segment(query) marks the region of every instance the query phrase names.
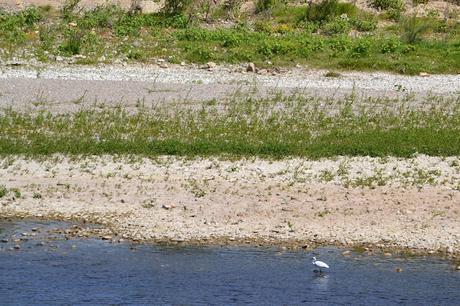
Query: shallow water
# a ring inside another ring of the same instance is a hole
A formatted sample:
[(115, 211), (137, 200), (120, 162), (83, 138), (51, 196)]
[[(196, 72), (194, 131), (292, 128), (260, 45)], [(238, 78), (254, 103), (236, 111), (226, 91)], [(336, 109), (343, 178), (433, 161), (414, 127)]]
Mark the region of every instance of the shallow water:
[[(80, 240), (50, 239), (49, 234), (39, 234), (20, 244), (20, 250), (11, 249), (19, 242), (13, 242), (14, 236), (20, 237), (22, 232), (30, 232), (31, 227), (39, 227), (39, 233), (63, 224), (30, 222), (26, 223), (0, 223), (0, 239), (8, 238), (10, 242), (0, 243), (0, 305), (45, 305), (58, 304), (75, 305), (188, 304), (221, 304), (266, 304), (365, 305), (415, 304), (420, 305), (455, 305), (460, 303), (460, 273), (453, 270), (450, 262), (431, 257), (403, 259), (355, 254), (343, 256), (342, 251), (334, 248), (318, 248), (314, 252), (304, 251), (280, 252), (276, 249), (240, 247), (164, 247), (124, 243), (118, 244), (97, 240)], [(315, 272), (310, 260), (313, 255), (329, 263), (332, 269), (321, 275)], [(394, 271), (398, 267), (402, 269), (401, 273)]]

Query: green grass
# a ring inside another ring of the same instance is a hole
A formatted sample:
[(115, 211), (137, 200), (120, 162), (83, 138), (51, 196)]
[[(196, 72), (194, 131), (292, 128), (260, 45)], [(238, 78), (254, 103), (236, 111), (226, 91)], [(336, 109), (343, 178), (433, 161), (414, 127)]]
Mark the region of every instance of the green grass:
[(434, 156), (445, 156), (460, 155), (460, 97), (426, 101), (424, 108), (415, 109), (403, 101), (380, 100), (370, 101), (357, 101), (352, 97), (337, 101), (321, 101), (297, 95), (258, 100), (235, 98), (229, 103), (204, 103), (199, 110), (184, 109), (180, 106), (159, 107), (152, 109), (139, 109), (135, 112), (121, 108), (84, 110), (71, 114), (54, 114), (43, 112), (35, 114), (23, 113), (7, 110), (0, 116), (0, 154), (51, 154), (55, 153), (78, 154), (120, 154), (201, 156), (218, 155), (279, 157), (296, 156), (312, 158), (330, 157), (339, 155), (358, 156), (389, 156), (408, 157), (418, 153)]
[[(30, 8), (22, 12), (12, 13), (0, 11), (0, 46), (4, 58), (34, 57), (46, 62), (58, 56), (68, 57), (79, 54), (85, 55), (85, 59), (79, 59), (77, 63), (95, 63), (103, 56), (105, 63), (120, 59), (132, 62), (150, 62), (156, 58), (164, 58), (173, 63), (187, 62), (204, 63), (211, 61), (222, 63), (242, 63), (253, 62), (262, 68), (269, 61), (276, 66), (291, 66), (302, 64), (325, 69), (364, 70), (384, 70), (407, 74), (416, 74), (420, 72), (437, 73), (460, 73), (460, 24), (454, 20), (444, 20), (433, 18), (403, 19), (382, 29), (377, 26), (381, 16), (361, 11), (350, 4), (340, 4), (330, 0), (321, 4), (313, 5), (309, 8), (288, 5), (280, 1), (274, 2), (269, 15), (264, 13), (235, 20), (233, 27), (225, 28), (204, 26), (197, 16), (191, 17), (183, 14), (167, 15), (162, 13), (145, 15), (128, 13), (115, 6), (102, 6), (86, 12), (76, 12), (71, 7), (58, 12), (43, 8)], [(348, 35), (351, 31), (362, 33), (353, 38)]]

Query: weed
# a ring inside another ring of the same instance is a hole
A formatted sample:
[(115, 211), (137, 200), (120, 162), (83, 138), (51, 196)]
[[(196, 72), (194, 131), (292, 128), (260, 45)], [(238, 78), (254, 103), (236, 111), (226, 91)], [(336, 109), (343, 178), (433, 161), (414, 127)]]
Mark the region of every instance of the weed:
[(22, 196), (21, 191), (17, 188), (11, 188), (10, 191), (13, 192), (13, 193), (15, 197), (16, 198), (20, 198)]
[(63, 42), (62, 43), (59, 47), (60, 52), (61, 52), (66, 55), (73, 55), (80, 54), (80, 52), (82, 48), (82, 42), (83, 42), (82, 38), (82, 34), (79, 30), (69, 29), (65, 32), (64, 37), (65, 37)]
[(256, 13), (266, 12), (272, 9), (276, 3), (276, 0), (257, 0), (256, 5)]
[(66, 0), (63, 5), (61, 9), (62, 16), (65, 21), (68, 21), (75, 17), (75, 15), (77, 12), (78, 6), (81, 1), (82, 0)]
[(327, 35), (347, 34), (351, 29), (351, 26), (348, 20), (341, 18), (337, 18), (325, 24), (322, 28), (323, 32)]
[(321, 181), (325, 182), (329, 182), (333, 180), (335, 177), (335, 176), (332, 171), (328, 170), (322, 170), (320, 173), (319, 178), (320, 176)]
[(0, 185), (0, 198), (2, 198), (7, 195), (8, 191), (8, 190), (4, 185)]
[(42, 197), (42, 195), (40, 193), (36, 192), (34, 192), (32, 197), (34, 198), (32, 199), (41, 199)]
[(324, 0), (318, 3), (309, 2), (306, 12), (303, 19), (307, 21), (318, 22), (323, 22), (331, 20), (338, 16), (345, 15), (349, 17), (355, 15), (357, 10), (353, 4), (349, 3), (341, 3), (336, 0)]
[(371, 6), (377, 9), (384, 10), (395, 9), (400, 11), (403, 10), (404, 6), (404, 2), (401, 0), (370, 0), (370, 2)]
[(412, 17), (406, 18), (404, 20), (402, 24), (403, 31), (402, 38), (403, 38), (405, 42), (412, 44), (417, 42), (421, 40), (421, 35), (422, 35), (427, 31), (429, 30), (430, 26), (430, 24), (424, 21), (419, 19), (414, 15)]

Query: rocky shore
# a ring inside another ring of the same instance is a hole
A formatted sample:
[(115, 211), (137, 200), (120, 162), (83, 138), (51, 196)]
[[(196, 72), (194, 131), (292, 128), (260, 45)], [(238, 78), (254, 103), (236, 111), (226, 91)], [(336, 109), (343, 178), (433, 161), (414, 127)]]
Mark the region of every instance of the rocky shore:
[(350, 158), (344, 157), (317, 161), (297, 159), (275, 161), (254, 159), (233, 161), (216, 159), (185, 159), (170, 157), (151, 159), (135, 157), (94, 156), (77, 158), (57, 155), (44, 158), (4, 157), (0, 160), (0, 217), (5, 218), (37, 218), (57, 220), (70, 220), (99, 224), (102, 228), (85, 229), (77, 227), (66, 234), (77, 236), (97, 235), (102, 238), (111, 240), (128, 239), (141, 242), (209, 244), (261, 244), (302, 247), (326, 244), (385, 249), (397, 248), (410, 250), (416, 253), (443, 253), (454, 257), (460, 255), (460, 158), (440, 158), (420, 156), (409, 159), (383, 158)]

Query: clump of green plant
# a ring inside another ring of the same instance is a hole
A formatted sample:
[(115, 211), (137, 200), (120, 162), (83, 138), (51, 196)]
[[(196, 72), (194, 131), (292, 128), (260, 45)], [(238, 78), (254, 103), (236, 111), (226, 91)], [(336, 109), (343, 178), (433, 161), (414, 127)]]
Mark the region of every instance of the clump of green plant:
[(59, 47), (60, 52), (61, 52), (66, 55), (73, 55), (80, 54), (82, 47), (83, 39), (83, 34), (77, 29), (69, 29), (65, 32), (64, 36), (64, 40)]
[(8, 190), (4, 185), (0, 185), (0, 198), (2, 198), (7, 195), (8, 191)]
[(405, 5), (404, 0), (370, 0), (370, 4), (375, 8), (384, 11), (387, 18), (392, 20), (396, 20), (396, 21), (400, 19), (403, 11), (405, 10)]
[(14, 43), (22, 43), (25, 39), (26, 30), (33, 28), (34, 25), (42, 19), (42, 16), (37, 8), (31, 7), (19, 12), (15, 12), (11, 13), (0, 9), (0, 38), (3, 37), (8, 41)]
[(46, 50), (51, 50), (55, 43), (56, 37), (55, 29), (52, 26), (42, 25), (39, 28), (39, 38), (41, 49)]
[(17, 188), (11, 188), (10, 191), (13, 192), (13, 193), (15, 197), (16, 198), (20, 198), (22, 196), (21, 191)]
[(234, 19), (239, 15), (241, 7), (243, 3), (243, 0), (225, 0), (222, 6), (222, 8), (224, 11), (227, 19)]
[(63, 5), (61, 9), (61, 13), (63, 18), (65, 21), (69, 21), (73, 19), (76, 15), (78, 12), (77, 13), (79, 2), (80, 4), (81, 0), (66, 0)]
[(256, 5), (256, 13), (266, 12), (272, 9), (275, 5), (277, 1), (275, 0), (257, 0)]
[(35, 199), (42, 199), (42, 195), (40, 193), (36, 192), (34, 192), (32, 198)]
[(404, 19), (402, 23), (402, 27), (403, 31), (402, 38), (405, 42), (412, 44), (417, 42), (421, 40), (421, 36), (425, 33), (430, 29), (430, 24), (427, 22), (423, 20), (418, 18), (414, 15), (412, 16)]
[(358, 31), (363, 32), (370, 32), (376, 30), (378, 24), (377, 20), (374, 16), (368, 15), (369, 16), (351, 18), (350, 21), (351, 25)]
[(303, 18), (304, 20), (314, 22), (323, 22), (328, 21), (342, 15), (350, 17), (355, 15), (357, 10), (355, 5), (348, 3), (341, 3), (336, 0), (324, 0), (318, 3), (310, 2), (308, 6), (305, 14)]
[(181, 15), (186, 13), (192, 2), (191, 0), (166, 0), (165, 2), (164, 11), (166, 14), (175, 16), (176, 15)]
[(370, 0), (370, 2), (371, 6), (377, 9), (382, 10), (396, 9), (397, 10), (403, 10), (404, 6), (404, 1), (402, 0)]
[(351, 26), (348, 20), (343, 18), (339, 17), (325, 24), (322, 28), (323, 33), (327, 35), (347, 34), (351, 30)]
[(390, 53), (394, 53), (400, 50), (402, 46), (402, 42), (398, 39), (394, 37), (392, 38), (390, 38), (384, 41), (383, 40), (380, 47), (381, 49), (381, 53), (385, 54)]

